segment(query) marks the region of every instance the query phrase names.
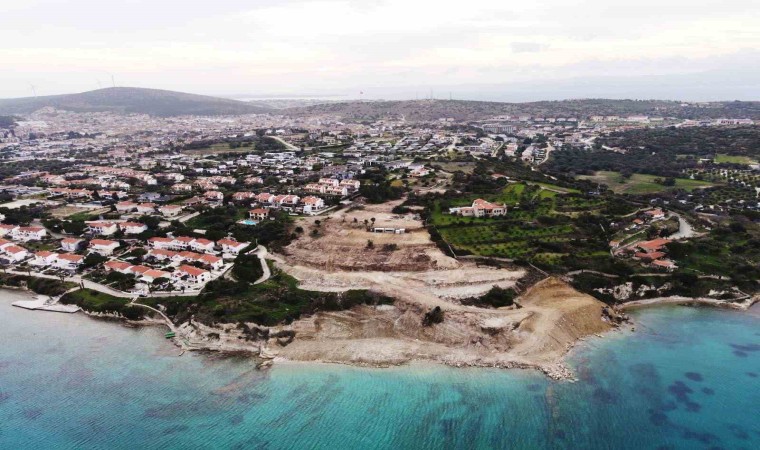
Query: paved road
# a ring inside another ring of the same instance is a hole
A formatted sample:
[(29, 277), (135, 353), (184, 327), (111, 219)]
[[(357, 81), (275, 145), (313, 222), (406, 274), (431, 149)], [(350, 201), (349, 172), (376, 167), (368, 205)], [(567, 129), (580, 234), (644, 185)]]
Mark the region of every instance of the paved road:
[(257, 255), (260, 261), (262, 266), (263, 274), (259, 279), (254, 282), (254, 284), (259, 284), (264, 282), (268, 280), (271, 276), (271, 272), (265, 258), (267, 254), (267, 249), (263, 246), (259, 245), (253, 253)]
[(292, 151), (297, 151), (301, 149), (287, 142), (283, 139), (277, 136), (268, 136), (278, 141), (284, 145), (285, 145), (286, 149)]

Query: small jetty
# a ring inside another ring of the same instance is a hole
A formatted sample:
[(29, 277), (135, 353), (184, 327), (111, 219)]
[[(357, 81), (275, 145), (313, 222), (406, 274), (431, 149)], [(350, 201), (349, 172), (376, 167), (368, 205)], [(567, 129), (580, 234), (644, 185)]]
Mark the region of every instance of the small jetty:
[(58, 303), (58, 298), (49, 297), (47, 296), (40, 295), (34, 300), (28, 300), (13, 302), (12, 305), (18, 307), (30, 310), (37, 310), (66, 313), (75, 313), (80, 311), (80, 307), (75, 305), (64, 305)]

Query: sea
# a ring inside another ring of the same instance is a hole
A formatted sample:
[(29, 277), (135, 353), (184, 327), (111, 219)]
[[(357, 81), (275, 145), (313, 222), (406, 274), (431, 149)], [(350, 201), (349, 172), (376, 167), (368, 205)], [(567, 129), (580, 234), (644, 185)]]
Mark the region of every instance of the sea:
[(742, 312), (702, 307), (662, 306), (633, 311), (636, 328), (584, 341), (566, 358), (578, 376), (577, 382), (553, 381), (532, 370), (458, 369), (430, 364), (414, 364), (382, 370), (327, 364), (283, 363), (261, 371), (250, 358), (184, 353), (164, 339), (162, 327), (126, 327), (119, 323), (75, 314), (27, 311), (10, 305), (26, 294), (0, 290), (0, 449), (722, 449), (760, 449), (760, 308)]

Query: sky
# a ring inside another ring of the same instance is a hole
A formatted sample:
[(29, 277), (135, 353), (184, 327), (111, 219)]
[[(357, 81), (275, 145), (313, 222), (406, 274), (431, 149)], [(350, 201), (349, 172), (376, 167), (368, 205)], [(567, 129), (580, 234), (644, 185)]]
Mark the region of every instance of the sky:
[(453, 1), (443, 0), (204, 0), (120, 0), (116, 3), (91, 0), (0, 0), (0, 98), (80, 92), (110, 86), (137, 86), (233, 97), (425, 98), (429, 97), (513, 101), (592, 97), (629, 98), (667, 98), (689, 100), (760, 100), (760, 2), (749, 0), (639, 0), (630, 3), (605, 0), (544, 0), (517, 2), (486, 0)]

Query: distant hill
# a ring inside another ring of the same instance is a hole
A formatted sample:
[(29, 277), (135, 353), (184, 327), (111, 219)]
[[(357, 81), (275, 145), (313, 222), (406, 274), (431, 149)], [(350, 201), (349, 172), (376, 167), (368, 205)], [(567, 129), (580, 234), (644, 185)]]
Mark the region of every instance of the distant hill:
[(197, 115), (234, 115), (254, 113), (268, 113), (270, 109), (240, 101), (164, 90), (124, 87), (114, 87), (74, 94), (8, 99), (0, 99), (0, 114), (27, 114), (44, 107), (50, 107), (77, 112), (91, 112), (106, 111), (120, 113), (140, 113), (158, 116)]
[(642, 100), (580, 99), (580, 100), (546, 101), (523, 103), (509, 103), (457, 100), (366, 101), (322, 104), (284, 110), (283, 113), (293, 116), (322, 115), (333, 115), (349, 120), (374, 120), (390, 117), (402, 117), (411, 121), (435, 120), (441, 118), (452, 118), (458, 120), (472, 120), (485, 119), (500, 115), (526, 115), (544, 117), (570, 117), (583, 118), (593, 115), (634, 115), (669, 116), (688, 119), (717, 118), (723, 117), (760, 119), (760, 102), (717, 102), (694, 104), (689, 104), (676, 101)]

